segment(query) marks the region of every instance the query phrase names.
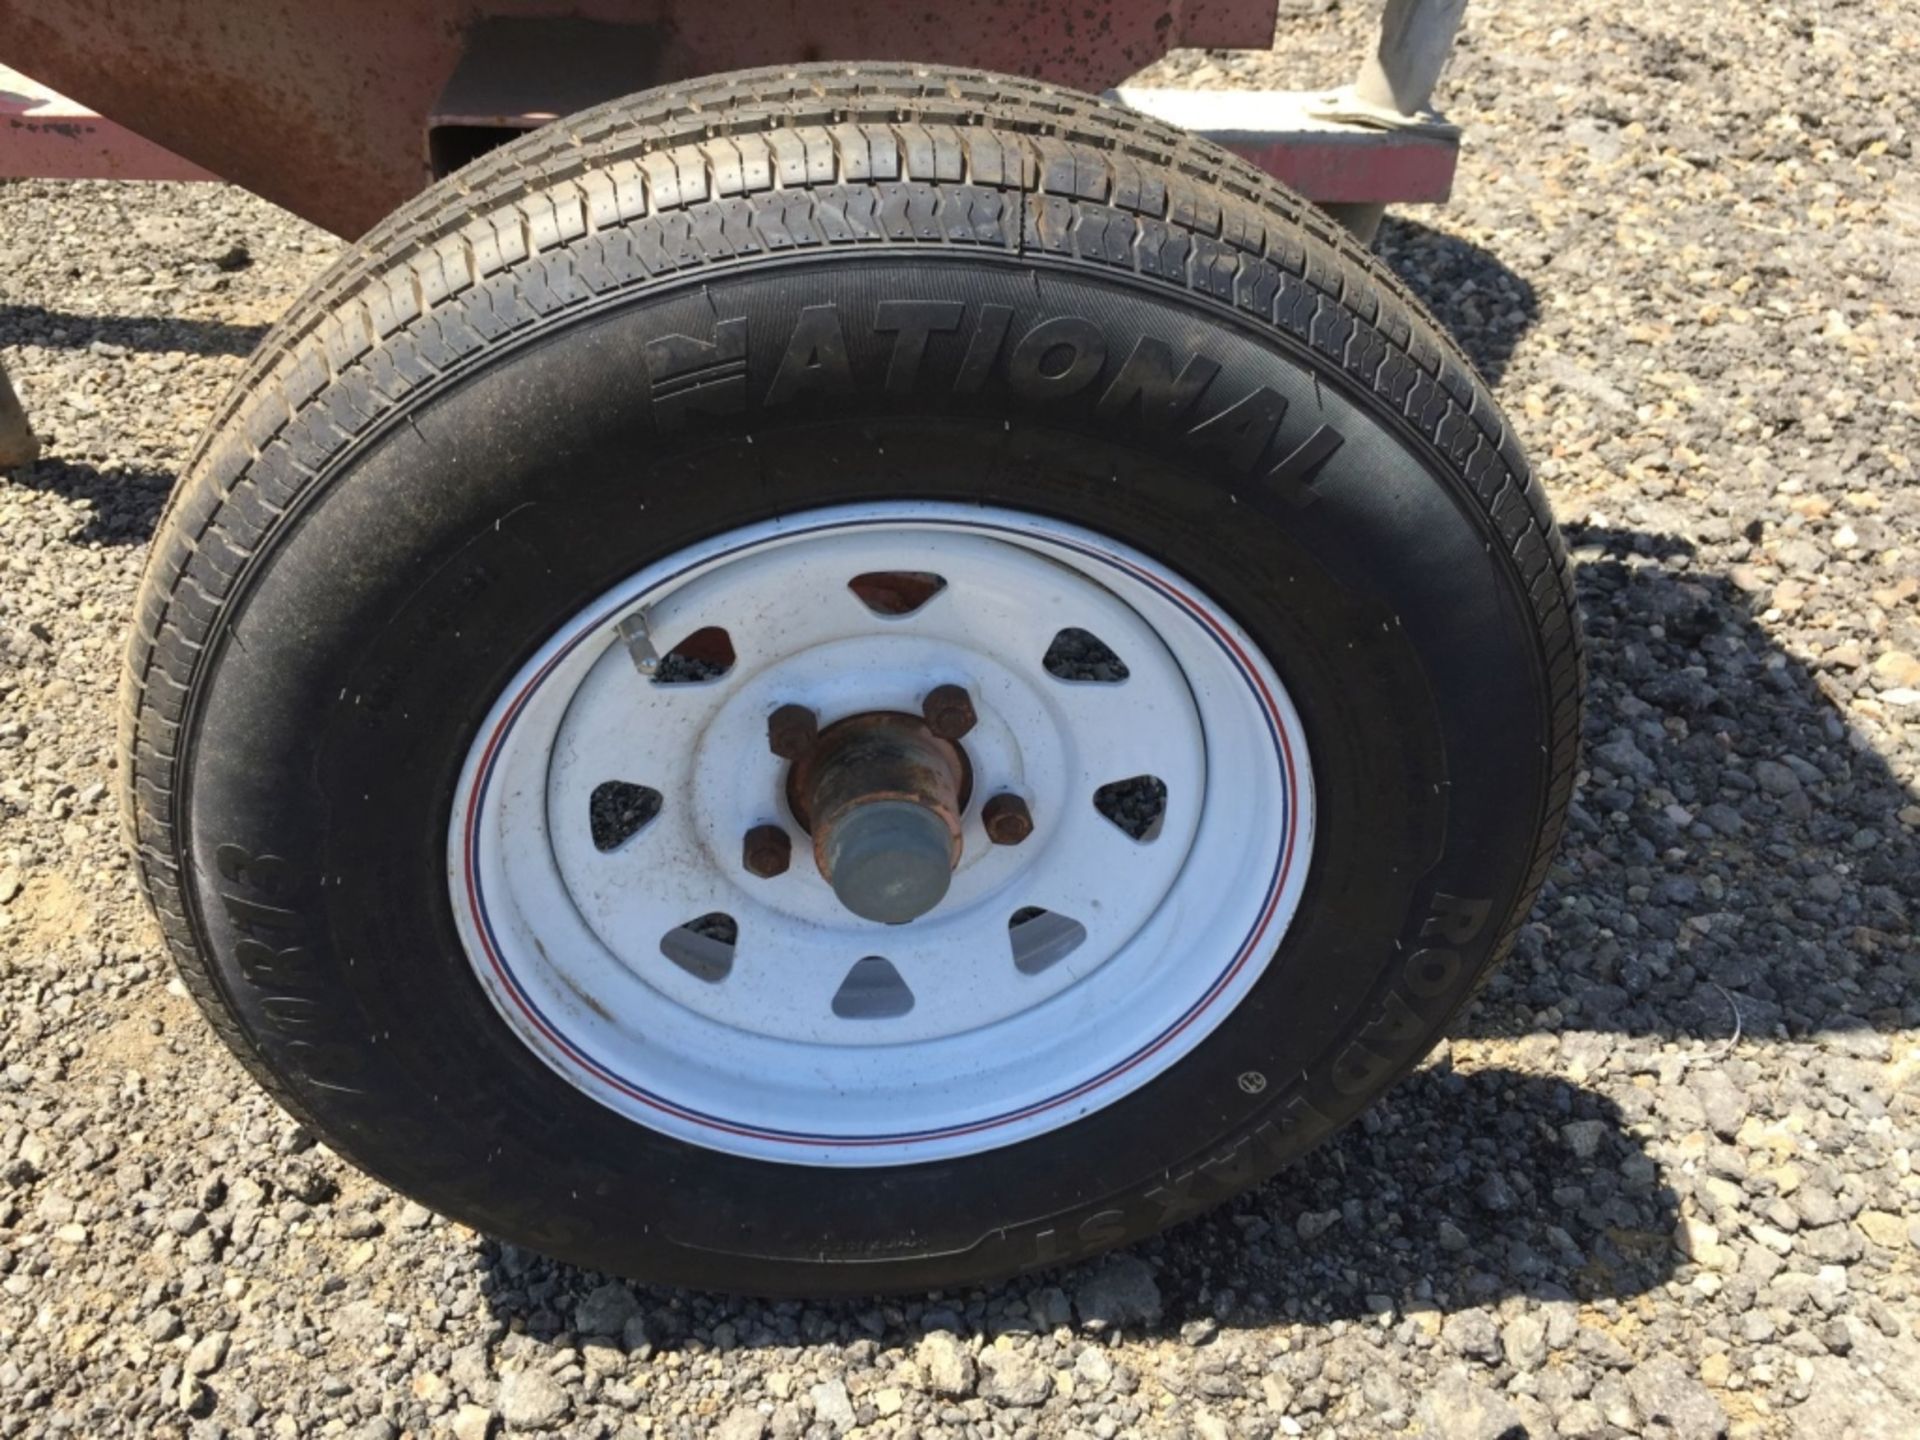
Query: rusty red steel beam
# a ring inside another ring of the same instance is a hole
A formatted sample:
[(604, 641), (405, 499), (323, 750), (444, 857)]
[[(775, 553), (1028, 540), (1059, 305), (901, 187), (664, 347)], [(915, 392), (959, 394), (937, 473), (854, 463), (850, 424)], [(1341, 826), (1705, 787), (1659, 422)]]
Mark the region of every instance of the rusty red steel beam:
[(621, 92), (744, 67), (812, 60), (900, 60), (982, 67), (1101, 92), (1176, 46), (1259, 49), (1272, 43), (1274, 0), (1105, 0), (1094, 6), (1047, 0), (952, 0), (916, 5), (893, 0), (443, 0), (0, 0), (0, 55), (47, 86), (200, 168), (261, 194), (337, 234), (357, 236), (420, 189), (428, 177), (424, 140), (429, 116), (477, 23), (504, 18), (597, 23), (623, 43), (611, 49), (632, 71)]

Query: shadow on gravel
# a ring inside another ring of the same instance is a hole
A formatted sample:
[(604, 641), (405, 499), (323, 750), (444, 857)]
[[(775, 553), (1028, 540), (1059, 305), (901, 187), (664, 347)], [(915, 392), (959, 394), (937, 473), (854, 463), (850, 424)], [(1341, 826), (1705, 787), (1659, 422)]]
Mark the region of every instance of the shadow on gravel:
[(67, 537), (72, 544), (143, 545), (151, 536), (177, 478), (175, 471), (150, 467), (109, 465), (102, 467), (49, 455), (27, 466), (6, 471), (0, 482), (54, 492), (67, 498), (90, 502), (89, 518)]
[(1447, 333), (1470, 358), (1490, 388), (1498, 388), (1519, 341), (1540, 316), (1539, 300), (1533, 285), (1488, 250), (1390, 211), (1381, 228), (1378, 254), (1419, 297)]
[[(1920, 1025), (1920, 956), (1911, 943), (1920, 906), (1920, 801), (1826, 692), (1851, 693), (1888, 639), (1797, 628), (1795, 581), (1759, 567), (1722, 574), (1700, 567), (1695, 544), (1681, 536), (1566, 525), (1590, 650), (1585, 769), (1558, 862), (1510, 961), (1484, 990), (1466, 1031), (1478, 1036), (1585, 1031), (1717, 1039), (1821, 1036), (1825, 1045), (1863, 1058), (1884, 1058), (1887, 1032)], [(1819, 675), (1780, 646), (1780, 632), (1823, 656)], [(1603, 1050), (1597, 1037), (1564, 1038), (1562, 1056)], [(1728, 548), (1761, 539), (1757, 522), (1742, 534), (1723, 518)], [(1911, 710), (1883, 699), (1895, 728)], [(1762, 623), (1759, 612), (1784, 604), (1789, 613)], [(1897, 597), (1872, 602), (1896, 612)]]
[(1439, 1324), (1445, 1314), (1518, 1292), (1542, 1301), (1632, 1297), (1664, 1283), (1673, 1272), (1677, 1200), (1611, 1100), (1575, 1085), (1501, 1068), (1456, 1073), (1444, 1060), (1413, 1074), (1359, 1122), (1273, 1181), (1134, 1250), (1155, 1267), (1148, 1287), (1138, 1266), (1104, 1261), (1027, 1276), (989, 1290), (870, 1302), (754, 1302), (680, 1291), (636, 1289), (637, 1315), (605, 1303), (605, 1278), (491, 1242), (484, 1247), (482, 1288), (501, 1323), (540, 1342), (565, 1343), (618, 1324), (628, 1344), (685, 1350), (864, 1341), (911, 1344), (923, 1330), (939, 1327), (997, 1335), (1092, 1320), (1199, 1342), (1216, 1330), (1341, 1319)]
[(29, 344), (78, 349), (101, 343), (139, 352), (247, 356), (257, 345), (270, 327), (187, 317), (152, 317), (80, 314), (28, 304), (0, 303), (0, 333), (12, 344)]

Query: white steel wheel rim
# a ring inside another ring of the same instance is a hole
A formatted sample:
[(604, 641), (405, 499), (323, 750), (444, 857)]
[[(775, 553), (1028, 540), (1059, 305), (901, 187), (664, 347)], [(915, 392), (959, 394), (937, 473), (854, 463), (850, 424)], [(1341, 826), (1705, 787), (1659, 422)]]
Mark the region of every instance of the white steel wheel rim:
[[(894, 502), (813, 512), (732, 531), (650, 565), (569, 619), (508, 685), (481, 727), (463, 768), (449, 827), (449, 879), (454, 919), (481, 986), (514, 1034), (568, 1083), (635, 1122), (703, 1147), (781, 1163), (863, 1166), (929, 1161), (999, 1148), (1067, 1125), (1138, 1089), (1195, 1049), (1262, 975), (1299, 902), (1313, 839), (1313, 793), (1301, 723), (1274, 669), (1243, 631), (1194, 585), (1138, 552), (1084, 528), (1009, 510)], [(980, 719), (962, 743), (974, 772), (961, 858), (945, 901), (907, 926), (876, 925), (842, 908), (816, 869), (765, 737), (767, 714), (786, 702), (815, 708), (822, 723), (873, 709), (915, 712), (927, 689), (965, 685)], [(709, 627), (726, 631), (734, 661), (719, 678), (665, 685), (642, 666)], [(643, 786), (659, 796), (657, 814), (605, 851), (588, 822), (595, 789), (609, 783)], [(1117, 684), (1059, 678), (1042, 663), (1056, 634), (1071, 628), (1099, 637), (1128, 671)], [(1166, 786), (1157, 831), (1137, 840), (1095, 807), (1099, 787), (1142, 775)], [(877, 615), (848, 585), (853, 576), (900, 571), (937, 574), (945, 586), (911, 613)], [(795, 840), (789, 870), (762, 880), (742, 865), (742, 835), (757, 824), (780, 824)], [(1026, 800), (1036, 828), (1021, 845), (991, 845), (979, 819), (982, 801), (1003, 792)], [(715, 914), (734, 921), (733, 946), (688, 940), (680, 925)], [(1009, 925), (1035, 908), (1048, 912), (1037, 930)]]

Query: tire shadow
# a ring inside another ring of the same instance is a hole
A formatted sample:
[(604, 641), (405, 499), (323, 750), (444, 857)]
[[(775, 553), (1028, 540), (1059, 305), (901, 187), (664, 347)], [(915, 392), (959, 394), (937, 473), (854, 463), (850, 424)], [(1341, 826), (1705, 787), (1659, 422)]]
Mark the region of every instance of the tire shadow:
[[(1878, 652), (1898, 644), (1899, 620), (1866, 645), (1843, 633), (1809, 659), (1790, 654), (1775, 637), (1805, 596), (1800, 567), (1780, 564), (1759, 524), (1714, 539), (1730, 557), (1723, 573), (1704, 565), (1695, 542), (1679, 535), (1565, 525), (1590, 650), (1583, 772), (1559, 858), (1510, 960), (1485, 988), (1462, 1033), (1484, 1036), (1587, 1031), (1726, 1041), (1820, 1036), (1861, 1058), (1884, 1058), (1887, 1032), (1920, 1025), (1920, 957), (1912, 943), (1920, 899), (1920, 790), (1902, 781), (1882, 752), (1920, 710), (1876, 696), (1870, 668)], [(1871, 732), (1840, 708), (1847, 699), (1886, 725)], [(1889, 590), (1884, 608), (1896, 616), (1914, 600)], [(1593, 1047), (1564, 1037), (1562, 1050)]]
[[(1626, 1299), (1665, 1283), (1674, 1271), (1678, 1200), (1612, 1100), (1580, 1086), (1500, 1067), (1456, 1071), (1444, 1057), (1409, 1076), (1360, 1121), (1275, 1179), (1126, 1253), (1150, 1267), (1158, 1317), (1130, 1316), (1126, 1331), (1202, 1342), (1243, 1328), (1348, 1320), (1437, 1328), (1447, 1313), (1518, 1293), (1541, 1301)], [(927, 1329), (949, 1328), (964, 1336), (1098, 1329), (1098, 1290), (1110, 1281), (1105, 1258), (976, 1290), (880, 1301), (764, 1302), (659, 1288), (629, 1287), (635, 1323), (621, 1325), (628, 1345), (686, 1352), (868, 1341), (909, 1349)], [(606, 1286), (620, 1283), (504, 1244), (484, 1242), (482, 1290), (502, 1327), (540, 1345), (571, 1346), (629, 1307), (605, 1305)]]
[(1442, 327), (1469, 357), (1491, 389), (1498, 390), (1519, 341), (1539, 318), (1541, 302), (1533, 285), (1491, 252), (1465, 239), (1432, 228), (1391, 211), (1381, 226), (1376, 253), (1424, 303)]

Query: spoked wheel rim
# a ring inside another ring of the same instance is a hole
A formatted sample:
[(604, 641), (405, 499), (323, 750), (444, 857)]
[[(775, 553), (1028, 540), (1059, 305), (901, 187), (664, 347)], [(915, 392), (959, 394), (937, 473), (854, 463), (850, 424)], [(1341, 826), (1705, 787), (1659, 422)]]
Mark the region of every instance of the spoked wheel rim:
[[(789, 1164), (868, 1166), (947, 1159), (1029, 1140), (1113, 1103), (1185, 1057), (1246, 997), (1285, 934), (1305, 882), (1315, 819), (1308, 757), (1299, 719), (1270, 661), (1198, 586), (1115, 540), (1058, 520), (977, 506), (898, 503), (820, 511), (735, 530), (650, 565), (570, 618), (509, 684), (478, 731), (457, 789), (448, 838), (453, 915), (480, 984), (517, 1037), (568, 1082), (638, 1123), (706, 1148)], [(973, 721), (954, 743), (967, 773), (956, 809), (957, 855), (943, 897), (905, 924), (883, 924), (854, 913), (817, 866), (792, 763), (769, 738), (769, 717), (795, 706), (829, 729), (853, 716), (913, 728), (938, 686), (965, 690)]]

